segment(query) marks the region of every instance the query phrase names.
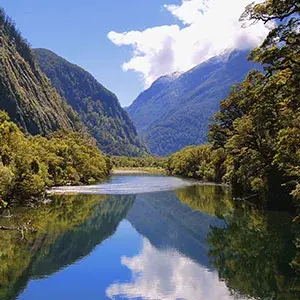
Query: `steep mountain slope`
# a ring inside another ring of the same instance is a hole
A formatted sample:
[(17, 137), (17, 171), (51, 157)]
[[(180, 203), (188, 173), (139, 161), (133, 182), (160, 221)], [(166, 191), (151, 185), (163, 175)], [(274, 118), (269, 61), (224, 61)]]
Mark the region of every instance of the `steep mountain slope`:
[(156, 105), (148, 105), (150, 99), (158, 95), (174, 81), (179, 77), (180, 73), (173, 73), (175, 74), (163, 76), (158, 79), (152, 84), (150, 88), (142, 92), (134, 102), (130, 106), (125, 108), (129, 112), (130, 116), (132, 114), (135, 118), (134, 122), (137, 128), (138, 132), (144, 132), (142, 131), (148, 128), (148, 124), (152, 122), (154, 117), (157, 117), (156, 113), (158, 109)]
[[(160, 155), (167, 155), (176, 151), (188, 145), (197, 145), (205, 142), (208, 130), (208, 125), (210, 118), (218, 109), (220, 101), (226, 97), (232, 85), (242, 80), (250, 69), (256, 68), (255, 64), (247, 61), (248, 51), (234, 51), (218, 57), (215, 57), (183, 74), (174, 80), (170, 80), (156, 89), (157, 83), (163, 79), (161, 78), (154, 82), (150, 88), (139, 96), (127, 110), (137, 127), (138, 132), (144, 137), (149, 146), (151, 152)], [(149, 94), (149, 98), (144, 96)]]
[(136, 129), (126, 112), (121, 107), (116, 96), (104, 87), (90, 74), (78, 66), (69, 62), (50, 51), (46, 49), (35, 49), (34, 52), (41, 68), (51, 80), (52, 84), (57, 90), (61, 96), (65, 98), (67, 101), (78, 114), (81, 120), (89, 130), (92, 135), (97, 141), (100, 148), (106, 153), (113, 155), (128, 155), (137, 156), (145, 153), (145, 149), (137, 135)]
[(49, 81), (39, 68), (35, 61), (30, 48), (27, 43), (16, 29), (13, 23), (5, 14), (3, 10), (0, 10), (0, 105), (0, 109), (6, 111), (12, 120), (22, 127), (27, 132), (33, 134), (46, 134), (59, 129), (75, 129), (80, 127), (79, 120), (77, 116), (71, 108), (63, 101), (54, 88), (52, 88)]

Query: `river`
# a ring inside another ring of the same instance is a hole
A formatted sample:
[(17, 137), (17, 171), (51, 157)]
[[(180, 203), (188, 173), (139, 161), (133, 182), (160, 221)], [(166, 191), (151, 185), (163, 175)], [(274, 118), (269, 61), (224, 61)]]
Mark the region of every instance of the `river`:
[(6, 211), (0, 219), (0, 225), (8, 227), (18, 226), (29, 230), (19, 230), (0, 231), (0, 299), (40, 300), (81, 299), (189, 299), (193, 300), (262, 299), (300, 299), (300, 282), (291, 264), (296, 254), (291, 214), (283, 211), (265, 211), (243, 202), (236, 203), (232, 200), (229, 188), (211, 185), (200, 185), (193, 181), (170, 177), (144, 174), (142, 175), (117, 175), (98, 185), (83, 187), (64, 187), (52, 190), (57, 194), (48, 196), (52, 201), (46, 205), (33, 208), (17, 208)]

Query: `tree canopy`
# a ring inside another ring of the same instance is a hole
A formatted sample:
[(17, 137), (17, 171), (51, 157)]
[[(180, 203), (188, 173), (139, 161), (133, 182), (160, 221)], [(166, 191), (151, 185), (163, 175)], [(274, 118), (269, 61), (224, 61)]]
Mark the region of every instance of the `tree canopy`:
[[(185, 175), (196, 177), (206, 180), (215, 180), (229, 183), (238, 194), (256, 193), (265, 198), (272, 199), (279, 198), (284, 202), (283, 192), (291, 193), (300, 202), (300, 37), (299, 1), (277, 0), (268, 0), (263, 3), (249, 5), (240, 19), (245, 23), (262, 21), (271, 24), (273, 28), (260, 46), (252, 50), (249, 59), (260, 64), (264, 70), (251, 70), (244, 81), (234, 86), (226, 99), (221, 102), (219, 112), (216, 113), (210, 126), (209, 139), (211, 145), (184, 149), (180, 152), (170, 157), (169, 164), (169, 171), (174, 174)], [(212, 165), (217, 154), (221, 154), (221, 159), (218, 164)], [(203, 165), (211, 168), (212, 172), (203, 172)], [(219, 176), (211, 176), (217, 172)]]
[(54, 133), (47, 137), (35, 136), (27, 136), (11, 121), (6, 113), (0, 111), (0, 207), (6, 203), (11, 203), (15, 201), (20, 201), (25, 203), (42, 198), (46, 188), (55, 185), (89, 183), (98, 180), (108, 175), (110, 170), (110, 160), (99, 151), (94, 141), (84, 134), (72, 132), (60, 132)]

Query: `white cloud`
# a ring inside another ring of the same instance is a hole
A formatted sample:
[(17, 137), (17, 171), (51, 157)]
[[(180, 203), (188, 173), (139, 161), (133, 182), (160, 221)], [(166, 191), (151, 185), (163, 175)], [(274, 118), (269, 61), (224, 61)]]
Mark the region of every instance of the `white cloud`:
[(138, 255), (132, 258), (122, 257), (122, 264), (129, 268), (132, 272), (132, 282), (126, 283), (115, 283), (108, 287), (105, 294), (112, 299), (119, 297), (124, 297), (130, 299), (136, 298), (149, 299), (162, 299), (166, 300), (183, 299), (195, 299), (226, 300), (233, 299), (224, 282), (220, 281), (216, 272), (212, 272), (206, 269), (192, 260), (184, 256), (174, 249), (166, 250), (160, 250), (153, 247), (147, 239), (144, 239), (143, 248), (142, 252)]
[(182, 0), (181, 5), (164, 5), (164, 8), (168, 10), (172, 15), (181, 21), (184, 26), (181, 28), (177, 25), (162, 26), (149, 28), (143, 31), (134, 31), (119, 33), (113, 31), (109, 32), (108, 37), (112, 42), (118, 46), (126, 45), (132, 46), (133, 50), (132, 58), (123, 64), (124, 71), (132, 70), (141, 73), (146, 86), (149, 86), (154, 80), (163, 75), (172, 73), (176, 71), (183, 72), (208, 59), (229, 49), (250, 49), (260, 44), (266, 36), (269, 30), (268, 26), (262, 23), (258, 23), (246, 28), (242, 28), (239, 18), (248, 4), (253, 2), (253, 0)]

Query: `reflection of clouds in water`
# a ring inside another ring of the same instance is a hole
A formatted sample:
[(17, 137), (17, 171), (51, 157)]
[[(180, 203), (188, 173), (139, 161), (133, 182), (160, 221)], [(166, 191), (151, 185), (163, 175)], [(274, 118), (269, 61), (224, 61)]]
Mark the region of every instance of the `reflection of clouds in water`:
[(132, 258), (122, 257), (122, 264), (126, 266), (132, 271), (133, 277), (133, 282), (129, 283), (115, 283), (108, 287), (106, 291), (107, 296), (111, 298), (122, 296), (130, 299), (140, 297), (144, 299), (168, 299), (172, 300), (177, 299), (199, 300), (202, 299), (219, 300), (232, 299), (228, 290), (224, 282), (220, 282), (218, 278), (218, 274), (210, 272), (195, 262), (190, 259), (185, 257), (175, 250), (159, 250), (152, 246), (148, 240), (144, 239), (144, 244), (142, 253)]

